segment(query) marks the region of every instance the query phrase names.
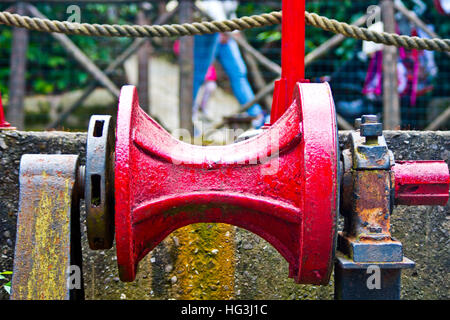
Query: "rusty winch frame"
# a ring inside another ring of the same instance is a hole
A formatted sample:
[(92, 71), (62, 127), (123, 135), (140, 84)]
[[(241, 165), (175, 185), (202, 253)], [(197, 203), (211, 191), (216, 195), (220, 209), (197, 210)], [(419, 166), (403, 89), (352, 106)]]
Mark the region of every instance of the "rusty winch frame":
[[(110, 116), (92, 116), (88, 131), (85, 166), (80, 166), (78, 155), (23, 155), (20, 166), (20, 204), (12, 286), (12, 299), (62, 299), (74, 297), (79, 290), (71, 289), (66, 279), (67, 269), (72, 265), (81, 264), (79, 213), (79, 199), (85, 197), (88, 239), (91, 249), (110, 249), (115, 241), (121, 281), (134, 281), (140, 260), (174, 230), (193, 223), (206, 222), (227, 223), (250, 230), (272, 244), (289, 263), (289, 276), (301, 284), (328, 284), (334, 266), (336, 299), (398, 299), (400, 295), (400, 273), (402, 268), (411, 268), (415, 263), (403, 256), (402, 244), (390, 235), (390, 218), (394, 204), (417, 205), (444, 205), (448, 202), (450, 178), (448, 167), (444, 161), (395, 161), (382, 134), (382, 126), (375, 115), (366, 115), (359, 119), (357, 130), (350, 133), (348, 147), (341, 152), (339, 148), (335, 108), (330, 88), (327, 83), (311, 83), (304, 79), (304, 49), (305, 29), (304, 20), (305, 0), (283, 0), (282, 43), (282, 74), (275, 87), (270, 124), (266, 125), (259, 135), (230, 145), (207, 147), (191, 145), (175, 139), (140, 108), (135, 86), (124, 86), (121, 92), (115, 133)], [(368, 266), (378, 266), (381, 271), (381, 290), (371, 290), (366, 283)], [(344, 230), (337, 234), (338, 212), (345, 217)]]

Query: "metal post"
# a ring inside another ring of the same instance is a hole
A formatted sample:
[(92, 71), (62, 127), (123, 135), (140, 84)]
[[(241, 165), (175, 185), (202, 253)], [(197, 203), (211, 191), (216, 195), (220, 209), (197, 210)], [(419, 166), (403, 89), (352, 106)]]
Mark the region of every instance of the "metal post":
[[(193, 95), (193, 64), (194, 58), (193, 53), (194, 41), (193, 37), (184, 36), (180, 38), (179, 63), (179, 73), (180, 77), (179, 84), (179, 110), (180, 128), (188, 129), (192, 137), (193, 131), (192, 113)], [(193, 4), (192, 0), (181, 0), (179, 3), (179, 13), (180, 23), (187, 23), (192, 21), (193, 8)]]
[[(28, 30), (24, 28), (13, 28), (13, 35), (10, 60), (9, 96), (9, 100), (8, 117), (13, 125), (20, 129), (24, 129), (24, 101), (26, 81), (25, 77), (26, 71), (26, 55), (28, 47), (29, 36), (28, 35)], [(25, 3), (19, 2), (16, 7), (16, 13), (20, 15), (25, 15)]]
[[(385, 46), (383, 48), (383, 116), (384, 128), (387, 130), (392, 130), (399, 129), (401, 122), (400, 103), (398, 91), (397, 66), (397, 48), (394, 46)], [(381, 4), (382, 18), (384, 26), (384, 31), (390, 33), (395, 33), (394, 0), (382, 0)]]

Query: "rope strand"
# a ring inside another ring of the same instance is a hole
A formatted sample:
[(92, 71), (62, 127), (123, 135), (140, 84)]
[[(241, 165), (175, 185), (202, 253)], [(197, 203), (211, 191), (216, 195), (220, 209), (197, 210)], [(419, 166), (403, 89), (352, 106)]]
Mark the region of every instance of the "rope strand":
[[(221, 21), (207, 21), (181, 24), (149, 25), (132, 25), (73, 23), (61, 21), (28, 17), (3, 11), (0, 15), (0, 24), (14, 27), (25, 28), (33, 31), (62, 33), (70, 35), (77, 35), (107, 37), (174, 37), (189, 36), (255, 28), (280, 24), (282, 16), (281, 11), (262, 14)], [(314, 13), (305, 12), (305, 20), (306, 24), (331, 32), (356, 39), (411, 49), (441, 51), (450, 51), (450, 39), (430, 39), (373, 31), (321, 16)]]

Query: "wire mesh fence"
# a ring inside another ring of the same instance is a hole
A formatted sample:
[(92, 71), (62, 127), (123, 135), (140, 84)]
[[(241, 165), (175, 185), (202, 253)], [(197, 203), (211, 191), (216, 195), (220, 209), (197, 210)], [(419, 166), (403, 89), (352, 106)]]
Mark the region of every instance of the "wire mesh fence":
[[(332, 88), (337, 110), (349, 122), (364, 113), (383, 114), (382, 54), (361, 41), (352, 39), (345, 40), (308, 65), (306, 69), (306, 77), (315, 81), (329, 81)], [(450, 106), (450, 58), (446, 53), (400, 50), (398, 52), (397, 72), (401, 111), (401, 129), (423, 129), (435, 118)], [(27, 53), (26, 96), (54, 96), (86, 87), (92, 76), (78, 64), (50, 34), (29, 32), (29, 43)], [(82, 22), (92, 23), (133, 24), (139, 11), (144, 10), (151, 24), (166, 10), (174, 6), (174, 1), (122, 2), (114, 1), (101, 3), (40, 1), (32, 3), (50, 19), (67, 20), (70, 15), (69, 5), (79, 6)], [(380, 1), (344, 0), (311, 0), (306, 2), (307, 10), (341, 21), (351, 22), (372, 11), (370, 25), (380, 18), (375, 11)], [(131, 44), (134, 39), (70, 36), (71, 40), (102, 70)], [(243, 34), (251, 46), (275, 63), (280, 64), (281, 52), (281, 26), (245, 30)], [(433, 0), (404, 0), (404, 5), (411, 10), (435, 32), (443, 38), (449, 38), (450, 24), (449, 18), (436, 11)], [(15, 71), (10, 69), (11, 58), (12, 28), (0, 26), (0, 90), (7, 103), (10, 74)], [(241, 1), (237, 10), (237, 16), (258, 14), (281, 9), (281, 1)], [(311, 53), (334, 35), (307, 25), (306, 30), (306, 54)], [(152, 57), (162, 58), (169, 63), (175, 64), (177, 60), (174, 50), (175, 39), (165, 39), (152, 46)], [(42, 106), (27, 114), (25, 121), (28, 128), (45, 128), (51, 117), (49, 110)], [(399, 34), (428, 36), (399, 13), (396, 13), (396, 29)], [(118, 87), (129, 81), (123, 66), (108, 75)], [(259, 70), (265, 82), (269, 83), (278, 77), (276, 73), (259, 65)], [(218, 65), (218, 85), (224, 89), (231, 91), (228, 79)], [(0, 10), (6, 10), (14, 4), (7, 1), (0, 3)], [(257, 92), (255, 75), (249, 71), (250, 81)], [(440, 129), (450, 129), (450, 124), (448, 120)], [(266, 109), (270, 109), (270, 100), (262, 103)], [(176, 14), (170, 22), (178, 22)], [(164, 101), (151, 101), (151, 103), (164, 103)], [(174, 103), (168, 98), (167, 105)], [(162, 69), (154, 68), (153, 73)]]
[[(383, 113), (382, 96), (382, 81), (381, 62), (382, 58), (379, 53), (366, 54), (363, 49), (363, 41), (348, 38), (337, 47), (330, 49), (328, 53), (306, 67), (306, 77), (318, 81), (326, 80), (330, 82), (338, 112), (349, 121), (363, 113), (375, 113), (379, 114)], [(423, 129), (439, 114), (450, 106), (449, 82), (450, 72), (450, 59), (447, 54), (439, 52), (412, 52), (400, 49), (398, 63), (398, 75), (401, 112), (401, 123), (403, 129)], [(313, 12), (342, 21), (350, 22), (367, 13), (373, 12), (371, 6), (379, 6), (379, 1), (319, 1), (306, 1), (307, 10)], [(432, 1), (403, 1), (405, 6), (416, 13), (422, 21), (443, 38), (448, 38), (450, 34), (450, 22), (447, 16), (439, 14)], [(260, 48), (261, 52), (274, 61), (280, 63), (280, 35), (278, 27), (269, 27), (264, 30), (250, 30), (246, 32), (249, 40), (254, 46)], [(329, 38), (333, 35), (319, 29), (306, 26), (306, 55), (312, 52)], [(397, 13), (395, 17), (397, 24), (396, 29), (399, 34), (427, 36), (422, 30), (416, 28), (402, 14)], [(449, 129), (448, 121), (441, 129)]]

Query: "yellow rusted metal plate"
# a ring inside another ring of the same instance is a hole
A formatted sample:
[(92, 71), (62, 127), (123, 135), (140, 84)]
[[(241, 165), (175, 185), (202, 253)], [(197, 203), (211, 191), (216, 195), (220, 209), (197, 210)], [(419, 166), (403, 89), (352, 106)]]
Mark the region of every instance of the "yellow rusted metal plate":
[(71, 274), (81, 270), (81, 254), (80, 245), (72, 242), (80, 241), (79, 236), (79, 204), (77, 188), (78, 155), (24, 155), (21, 160), (20, 169), (20, 193), (13, 275), (11, 300), (65, 300), (73, 298), (82, 292), (82, 279), (70, 279)]

